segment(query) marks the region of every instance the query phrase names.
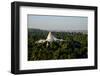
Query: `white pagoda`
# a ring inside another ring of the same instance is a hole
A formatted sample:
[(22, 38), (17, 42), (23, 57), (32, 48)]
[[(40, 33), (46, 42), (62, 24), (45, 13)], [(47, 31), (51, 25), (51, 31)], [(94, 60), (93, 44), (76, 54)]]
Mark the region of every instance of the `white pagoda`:
[(47, 37), (45, 41), (45, 39), (41, 39), (35, 42), (38, 43), (43, 43), (47, 41), (47, 42), (60, 41), (65, 41), (62, 39), (57, 39), (57, 38), (53, 36), (51, 32), (49, 32)]

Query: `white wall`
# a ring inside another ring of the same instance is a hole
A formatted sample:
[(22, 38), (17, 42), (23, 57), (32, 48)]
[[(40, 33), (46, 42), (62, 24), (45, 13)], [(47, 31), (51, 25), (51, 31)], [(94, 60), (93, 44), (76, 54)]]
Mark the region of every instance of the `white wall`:
[[(0, 76), (14, 76), (14, 75), (10, 73), (10, 57), (11, 53), (10, 55), (11, 51), (11, 38), (10, 40), (11, 36), (10, 38), (11, 34), (11, 30), (10, 32), (11, 28), (11, 5), (9, 4), (15, 0), (0, 0)], [(52, 3), (67, 4), (82, 5), (98, 6), (98, 11), (100, 14), (100, 0), (20, 0), (23, 1), (37, 2)], [(81, 76), (79, 75), (84, 76), (92, 76), (96, 75), (94, 76), (99, 76), (100, 72), (100, 63), (100, 59), (97, 60), (99, 60), (98, 62), (99, 68), (98, 70), (92, 70), (76, 71), (69, 71), (61, 72), (45, 73), (35, 74), (33, 75), (36, 76), (53, 76), (57, 75), (58, 76), (63, 76), (61, 75), (65, 76), (67, 75), (70, 76), (74, 76), (72, 75)], [(100, 15), (98, 15), (98, 28), (100, 34), (100, 32), (100, 28), (99, 23), (100, 25), (99, 19), (100, 21)], [(100, 45), (100, 35), (99, 33), (98, 43), (99, 42), (98, 44)], [(25, 76), (30, 76), (34, 74), (25, 74), (27, 75)], [(100, 51), (98, 52), (99, 56), (98, 57), (100, 58)], [(100, 49), (100, 48), (98, 49), (99, 51)], [(21, 76), (23, 76), (22, 74)]]

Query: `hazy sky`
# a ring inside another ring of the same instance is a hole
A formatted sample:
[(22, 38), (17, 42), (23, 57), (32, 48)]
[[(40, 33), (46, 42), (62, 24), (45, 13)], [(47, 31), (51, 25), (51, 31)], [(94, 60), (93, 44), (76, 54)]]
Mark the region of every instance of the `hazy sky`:
[(28, 15), (27, 18), (28, 16), (27, 20), (28, 18), (28, 28), (45, 29), (43, 30), (55, 30), (60, 31), (58, 30), (62, 31), (61, 30), (65, 31), (70, 30), (87, 30), (88, 21), (88, 17), (73, 16), (51, 16), (47, 15), (49, 16), (45, 15)]

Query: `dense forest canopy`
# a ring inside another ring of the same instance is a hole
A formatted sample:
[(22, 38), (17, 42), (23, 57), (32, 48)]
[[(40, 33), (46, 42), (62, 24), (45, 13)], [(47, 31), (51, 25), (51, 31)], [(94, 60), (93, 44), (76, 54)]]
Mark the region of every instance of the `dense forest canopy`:
[(47, 35), (48, 35), (49, 31), (45, 30), (35, 29), (28, 29), (28, 59), (29, 61), (36, 60), (47, 60), (62, 59), (72, 59), (87, 58), (88, 56), (88, 37), (87, 33), (81, 32), (68, 32), (62, 31), (64, 32), (58, 31), (52, 31), (52, 34), (57, 38), (62, 39), (67, 41), (55, 42), (55, 41), (51, 43), (49, 43), (48, 47), (47, 44), (46, 46), (47, 42), (41, 43), (37, 43), (35, 42), (41, 39), (46, 39)]

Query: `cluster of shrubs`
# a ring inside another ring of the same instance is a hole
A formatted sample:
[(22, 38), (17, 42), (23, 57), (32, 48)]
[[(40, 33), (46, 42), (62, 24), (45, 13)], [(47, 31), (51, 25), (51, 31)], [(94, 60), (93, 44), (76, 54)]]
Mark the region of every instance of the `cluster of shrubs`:
[(28, 39), (28, 60), (48, 60), (63, 59), (74, 59), (83, 58), (87, 58), (88, 56), (87, 41), (87, 34), (79, 33), (73, 33), (75, 34), (58, 32), (56, 33), (57, 32), (53, 33), (56, 35), (54, 36), (59, 36), (56, 38), (61, 38), (67, 41), (57, 42), (55, 42), (49, 43), (48, 47), (47, 44), (46, 46), (47, 42), (43, 43), (36, 44), (35, 42), (41, 38), (44, 38), (44, 40), (46, 35), (47, 37), (47, 33), (43, 33), (41, 36), (41, 34), (39, 35), (38, 33), (38, 35), (34, 32), (30, 33), (29, 32)]

